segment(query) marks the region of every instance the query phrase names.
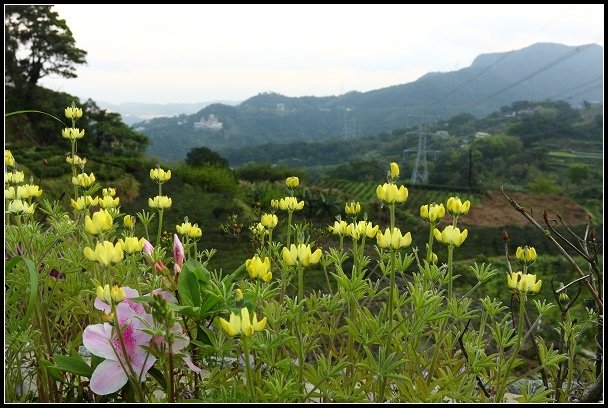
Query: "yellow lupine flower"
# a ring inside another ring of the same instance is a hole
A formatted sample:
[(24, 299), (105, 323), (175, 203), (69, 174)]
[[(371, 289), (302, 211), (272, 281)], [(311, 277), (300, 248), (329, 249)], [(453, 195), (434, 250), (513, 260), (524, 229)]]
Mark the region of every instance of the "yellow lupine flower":
[(245, 265), (250, 277), (253, 279), (258, 278), (262, 279), (265, 282), (269, 282), (272, 278), (270, 259), (266, 256), (262, 262), (261, 258), (256, 254), (253, 258), (246, 260)]
[(395, 179), (399, 176), (400, 172), (398, 164), (394, 162), (391, 162), (390, 165), (390, 177), (393, 179)]
[(81, 118), (83, 114), (82, 110), (81, 108), (71, 107), (67, 107), (64, 112), (67, 119), (75, 120)]
[(5, 184), (18, 184), (24, 181), (24, 173), (21, 171), (15, 171), (11, 172), (5, 173)]
[(108, 283), (103, 286), (100, 285), (96, 287), (96, 296), (103, 301), (107, 303), (111, 303), (111, 296), (110, 287)]
[(5, 149), (5, 166), (8, 167), (14, 167), (15, 165), (15, 161), (11, 151)]
[(99, 198), (97, 197), (94, 198), (90, 196), (81, 196), (76, 199), (78, 200), (71, 199), (71, 204), (74, 209), (78, 211), (80, 211), (90, 207), (98, 204)]
[(138, 239), (135, 237), (126, 237), (123, 239), (119, 239), (118, 241), (120, 244), (123, 251), (129, 254), (138, 252), (142, 251), (145, 240), (144, 238)]
[(356, 240), (358, 240), (365, 236), (369, 238), (375, 237), (379, 229), (379, 225), (373, 226), (372, 222), (367, 222), (361, 219), (356, 225), (352, 224), (349, 224), (350, 235)]
[(197, 223), (195, 223), (190, 230), (188, 234), (189, 237), (194, 239), (199, 238), (202, 236), (202, 232), (201, 228), (199, 228)]
[(331, 232), (336, 235), (346, 235), (350, 233), (350, 231), (348, 227), (348, 225), (344, 220), (340, 220), (340, 221), (336, 220), (333, 226), (328, 227)]
[(72, 155), (74, 156), (66, 156), (66, 162), (69, 164), (77, 166), (83, 166), (86, 164), (87, 160), (86, 158), (82, 158), (77, 155)]
[(236, 289), (235, 300), (238, 302), (242, 300), (243, 300), (244, 296), (242, 290), (239, 288)]
[(85, 133), (84, 129), (80, 130), (79, 128), (64, 128), (61, 133), (63, 138), (71, 141), (75, 141), (80, 139), (84, 137)]
[(429, 222), (434, 223), (441, 219), (445, 216), (445, 209), (443, 203), (439, 204), (431, 203), (433, 204), (422, 205), (420, 208), (420, 216), (424, 219)]
[(463, 204), (459, 197), (450, 197), (447, 202), (447, 208), (450, 214), (454, 216), (458, 216), (467, 214), (470, 208), (470, 201), (466, 200)]
[(279, 200), (275, 199), (271, 199), (271, 208), (275, 209), (275, 210), (279, 208)]
[(220, 325), (225, 332), (230, 336), (234, 336), (240, 334), (250, 337), (256, 332), (263, 331), (266, 325), (267, 319), (265, 316), (261, 321), (258, 321), (256, 313), (254, 312), (252, 318), (246, 306), (240, 309), (240, 316), (231, 312), (230, 317), (230, 321), (226, 321), (223, 317), (219, 319)]
[(13, 214), (25, 215), (24, 214), (30, 215), (34, 213), (35, 208), (35, 204), (30, 204), (20, 199), (17, 199), (9, 201), (6, 212)]
[(113, 222), (111, 214), (106, 210), (99, 210), (93, 213), (92, 218), (87, 215), (85, 218), (85, 226), (84, 228), (86, 232), (92, 235), (96, 235), (107, 231), (112, 228)]
[(153, 208), (157, 208), (161, 209), (170, 208), (172, 204), (172, 200), (170, 197), (166, 196), (156, 196), (152, 199), (150, 197), (148, 202), (150, 207)]
[(155, 168), (150, 170), (150, 178), (155, 181), (161, 183), (168, 181), (171, 177), (171, 170), (166, 171), (159, 167)]
[(390, 248), (397, 249), (411, 245), (412, 240), (410, 231), (403, 236), (399, 228), (395, 227), (392, 232), (388, 227), (384, 233), (378, 231), (376, 235), (377, 241), (378, 246), (382, 248)]
[(522, 293), (537, 293), (540, 291), (542, 280), (536, 280), (536, 275), (530, 274), (524, 274), (520, 271), (507, 274), (507, 283), (509, 288), (515, 291)]
[(11, 199), (11, 200), (16, 198), (16, 188), (13, 186), (11, 186), (5, 189), (5, 199)]
[(135, 223), (136, 221), (134, 216), (129, 215), (125, 215), (125, 216), (123, 219), (123, 225), (128, 228), (134, 228)]
[(355, 201), (348, 203), (346, 203), (345, 208), (345, 213), (348, 215), (355, 216), (359, 214), (361, 210), (361, 206), (359, 202), (353, 202)]
[(295, 244), (291, 244), (289, 250), (287, 247), (283, 247), (282, 253), (283, 259), (286, 265), (290, 266), (297, 265), (307, 266), (318, 263), (323, 252), (319, 248), (312, 253), (310, 244), (299, 244), (296, 246)]
[(192, 224), (189, 222), (185, 222), (179, 225), (176, 225), (176, 229), (179, 234), (184, 235), (188, 235), (192, 227)]
[(304, 201), (300, 201), (299, 203), (296, 197), (285, 197), (279, 200), (279, 208), (284, 211), (291, 211), (302, 210), (304, 206)]
[(120, 201), (119, 197), (113, 198), (112, 196), (108, 195), (104, 195), (102, 199), (99, 200), (99, 205), (103, 208), (105, 209), (114, 208), (118, 206)]
[(447, 245), (454, 246), (458, 247), (464, 242), (468, 235), (468, 231), (469, 230), (465, 229), (461, 232), (459, 228), (454, 228), (453, 225), (449, 225), (444, 228), (443, 232), (438, 230), (440, 229), (434, 228), (433, 233), (436, 240)]
[(516, 258), (523, 264), (531, 264), (537, 259), (537, 255), (536, 251), (534, 247), (524, 246), (526, 247), (518, 247), (516, 251)]
[(88, 187), (94, 183), (96, 179), (93, 173), (91, 173), (88, 175), (85, 173), (81, 173), (74, 177), (73, 175), (72, 179), (72, 183), (77, 186), (84, 187), (84, 188)]
[(116, 195), (116, 191), (115, 188), (107, 187), (109, 188), (106, 188), (102, 189), (102, 196), (109, 196), (113, 197)]
[(275, 228), (278, 223), (278, 218), (275, 214), (267, 213), (263, 213), (261, 217), (261, 224), (266, 228), (271, 230)]
[(290, 188), (295, 188), (299, 186), (299, 178), (295, 176), (291, 177), (289, 177), (285, 180), (285, 184)]
[(111, 298), (115, 304), (120, 302), (126, 298), (126, 294), (124, 288), (116, 285), (113, 285), (111, 289)]
[(385, 183), (382, 185), (378, 185), (376, 192), (377, 198), (384, 202), (388, 204), (400, 203), (404, 203), (407, 199), (409, 194), (408, 189), (404, 186), (397, 187), (395, 184), (389, 183)]
[(39, 187), (38, 185), (25, 184), (23, 185), (17, 186), (16, 191), (17, 198), (24, 199), (28, 199), (34, 197), (40, 197), (43, 191)]
[(95, 261), (100, 263), (104, 266), (108, 266), (112, 263), (117, 263), (123, 260), (124, 255), (120, 241), (115, 245), (108, 241), (104, 241), (103, 243), (99, 242), (96, 244), (95, 251), (89, 247), (85, 247), (83, 251), (84, 255), (87, 259), (91, 261)]

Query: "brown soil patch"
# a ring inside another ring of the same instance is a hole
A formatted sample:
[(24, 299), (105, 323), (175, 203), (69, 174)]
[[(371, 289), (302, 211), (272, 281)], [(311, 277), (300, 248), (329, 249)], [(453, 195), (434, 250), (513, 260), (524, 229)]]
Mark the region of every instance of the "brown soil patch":
[[(568, 227), (587, 223), (587, 213), (584, 208), (569, 198), (552, 194), (512, 192), (506, 191), (507, 196), (512, 198), (536, 219), (538, 223), (544, 226), (543, 211), (546, 210), (550, 219), (557, 219), (558, 213)], [(468, 214), (459, 219), (459, 224), (472, 226), (495, 227), (510, 225), (526, 226), (530, 224), (523, 215), (514, 209), (505, 198), (500, 191), (488, 191), (480, 195), (481, 204), (472, 205)]]

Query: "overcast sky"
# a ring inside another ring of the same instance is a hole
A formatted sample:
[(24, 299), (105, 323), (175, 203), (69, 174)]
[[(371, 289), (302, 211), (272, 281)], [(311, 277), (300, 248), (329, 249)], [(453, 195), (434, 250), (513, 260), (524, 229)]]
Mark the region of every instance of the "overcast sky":
[(262, 5), (56, 5), (55, 9), (72, 30), (78, 46), (88, 52), (87, 64), (77, 67), (77, 79), (43, 78), (42, 86), (71, 93), (81, 98), (113, 103), (132, 102), (183, 103), (223, 100), (242, 101), (261, 92), (271, 91), (290, 96), (319, 96), (338, 95), (353, 90), (364, 91), (411, 82), (428, 72), (446, 72), (468, 67), (478, 54), (502, 52), (523, 48), (537, 42), (551, 42), (573, 45), (596, 43), (603, 46), (604, 30), (604, 5), (596, 5)]

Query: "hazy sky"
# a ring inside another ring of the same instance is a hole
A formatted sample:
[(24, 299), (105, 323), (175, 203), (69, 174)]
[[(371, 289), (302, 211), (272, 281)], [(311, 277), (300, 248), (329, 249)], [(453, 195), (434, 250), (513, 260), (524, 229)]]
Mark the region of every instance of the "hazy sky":
[(289, 96), (319, 96), (338, 95), (352, 90), (365, 91), (410, 82), (431, 71), (447, 72), (469, 66), (478, 54), (520, 49), (537, 42), (552, 42), (574, 45), (596, 43), (603, 46), (604, 30), (604, 5), (596, 5), (256, 5), (57, 5), (55, 9), (72, 30), (78, 46), (88, 52), (87, 65), (78, 66), (76, 79), (44, 78), (41, 85), (99, 101), (118, 103), (131, 101), (165, 103), (224, 100), (241, 101), (262, 92), (273, 91)]

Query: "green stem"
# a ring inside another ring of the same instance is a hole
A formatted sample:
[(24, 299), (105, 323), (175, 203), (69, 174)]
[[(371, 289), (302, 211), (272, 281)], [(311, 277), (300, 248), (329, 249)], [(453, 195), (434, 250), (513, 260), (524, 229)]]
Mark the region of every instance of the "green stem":
[(504, 381), (501, 380), (497, 388), (497, 392), (495, 398), (495, 402), (502, 402), (503, 395), (509, 382), (508, 380), (511, 369), (519, 353), (521, 346), (525, 308), (526, 294), (520, 292), (519, 297), (520, 304), (519, 305), (519, 317), (517, 333), (517, 340), (515, 348), (511, 356), (508, 361), (506, 370), (505, 372)]
[(242, 342), (244, 354), (246, 373), (246, 381), (249, 394), (249, 398), (251, 402), (255, 402), (255, 395), (251, 367), (249, 355), (250, 355), (250, 343), (249, 345), (250, 338), (246, 337), (242, 337)]
[[(116, 310), (113, 314), (114, 326), (118, 337), (122, 352), (123, 357), (125, 361), (129, 371), (128, 376), (131, 381), (140, 400), (140, 402), (145, 402), (145, 396), (141, 387), (140, 379), (138, 375), (133, 368), (129, 358), (126, 351), (126, 347), (118, 320)], [(119, 356), (117, 355), (118, 361), (122, 363)], [(118, 353), (115, 351), (116, 355)]]
[(292, 215), (292, 211), (288, 211), (288, 215), (287, 234), (287, 248), (289, 249), (291, 242), (291, 231)]
[(164, 210), (163, 209), (159, 209), (158, 211), (159, 215), (159, 221), (158, 226), (157, 239), (156, 246), (158, 246), (160, 244), (162, 228), (163, 218), (163, 214)]
[(427, 262), (431, 263), (432, 257), (432, 250), (434, 239), (434, 232), (435, 224), (436, 223), (432, 222), (430, 224), (430, 228), (428, 245), (426, 257)]
[(449, 244), (448, 249), (448, 301), (452, 301), (452, 276), (453, 272), (452, 270), (453, 264), (452, 266), (453, 260), (453, 252), (454, 246)]
[(304, 269), (301, 265), (298, 269), (298, 303), (300, 309), (298, 315), (298, 333), (299, 353), (298, 376), (299, 382), (301, 389), (302, 394), (304, 394), (305, 387), (304, 386), (303, 372), (304, 368), (303, 325), (304, 306), (303, 287), (303, 275)]

